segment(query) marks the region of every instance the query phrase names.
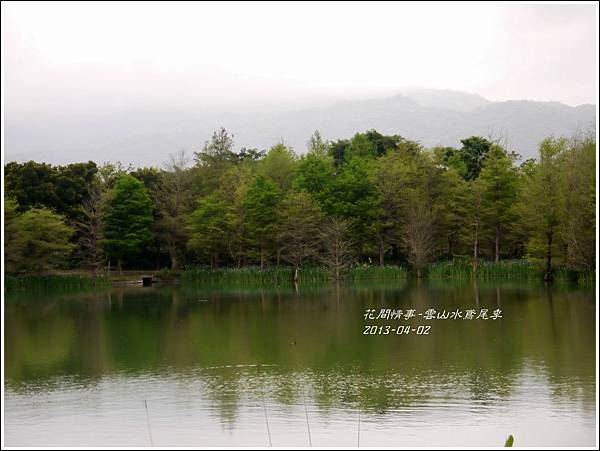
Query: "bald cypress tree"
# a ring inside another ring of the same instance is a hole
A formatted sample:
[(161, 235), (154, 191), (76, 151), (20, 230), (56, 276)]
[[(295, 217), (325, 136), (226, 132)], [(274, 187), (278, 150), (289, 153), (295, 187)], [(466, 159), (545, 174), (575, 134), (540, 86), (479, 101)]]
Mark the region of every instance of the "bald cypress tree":
[(141, 250), (143, 245), (152, 240), (151, 226), (153, 222), (152, 201), (145, 187), (143, 182), (130, 175), (124, 175), (117, 182), (109, 194), (103, 217), (105, 225), (103, 242), (104, 251), (107, 256), (116, 258), (119, 272), (121, 273), (123, 258), (130, 254), (133, 254)]

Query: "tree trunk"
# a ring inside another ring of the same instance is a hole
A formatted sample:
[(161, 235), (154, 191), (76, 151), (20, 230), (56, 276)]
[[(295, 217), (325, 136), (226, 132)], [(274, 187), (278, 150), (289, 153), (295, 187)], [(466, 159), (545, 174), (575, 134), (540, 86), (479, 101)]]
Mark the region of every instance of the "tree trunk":
[(500, 258), (500, 251), (499, 253), (500, 245), (500, 231), (499, 226), (496, 226), (495, 231), (495, 262), (499, 264)]
[(122, 259), (120, 256), (117, 260), (117, 266), (119, 275), (122, 275)]
[(169, 248), (169, 252), (171, 261), (171, 270), (175, 270), (179, 268), (179, 263), (176, 250), (174, 247), (170, 246)]
[(261, 240), (260, 247), (260, 271), (263, 271), (264, 267), (264, 245), (263, 240)]
[(382, 267), (384, 266), (384, 256), (385, 252), (384, 241), (382, 240), (380, 240), (379, 253), (379, 266)]
[(473, 251), (473, 258), (472, 267), (473, 275), (476, 275), (478, 270), (478, 245), (479, 247), (478, 239), (479, 223), (476, 223), (475, 228), (475, 235)]
[(553, 280), (552, 261), (552, 252), (553, 232), (552, 228), (547, 234), (547, 243), (546, 266), (546, 270), (544, 278), (544, 282), (545, 281), (549, 282)]

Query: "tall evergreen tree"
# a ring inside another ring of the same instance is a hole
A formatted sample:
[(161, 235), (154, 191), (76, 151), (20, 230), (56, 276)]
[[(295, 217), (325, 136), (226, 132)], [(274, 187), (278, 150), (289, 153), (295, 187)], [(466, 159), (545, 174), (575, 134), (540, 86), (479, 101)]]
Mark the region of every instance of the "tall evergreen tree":
[(136, 253), (141, 250), (143, 245), (149, 242), (152, 238), (151, 226), (153, 222), (153, 208), (152, 201), (143, 183), (131, 175), (124, 175), (116, 182), (115, 186), (108, 195), (106, 206), (103, 217), (105, 226), (103, 244), (106, 255), (116, 258), (119, 272), (121, 272), (124, 257)]
[(500, 260), (502, 237), (508, 230), (515, 218), (515, 211), (514, 207), (517, 194), (517, 177), (516, 170), (511, 159), (502, 147), (493, 145), (490, 149), (479, 177), (483, 194), (482, 211), (484, 224), (493, 237), (494, 247), (494, 259), (497, 264)]
[(548, 138), (541, 143), (539, 149), (539, 159), (529, 172), (524, 174), (524, 187), (520, 207), (530, 232), (530, 236), (527, 246), (528, 254), (533, 257), (542, 255), (546, 260), (545, 280), (553, 280), (553, 258), (559, 245), (558, 227), (561, 222), (560, 205), (560, 173), (559, 160), (561, 155), (567, 147), (567, 140)]
[(306, 261), (317, 257), (320, 243), (319, 232), (322, 224), (323, 214), (318, 202), (308, 193), (300, 191), (301, 192), (291, 192), (282, 202), (278, 238), (281, 244), (282, 255), (283, 259), (298, 268)]
[(273, 181), (262, 175), (258, 175), (248, 189), (243, 205), (246, 211), (249, 238), (258, 250), (258, 256), (261, 271), (265, 268), (269, 254), (273, 252), (276, 235), (276, 226), (279, 217), (278, 210), (281, 195), (280, 191)]

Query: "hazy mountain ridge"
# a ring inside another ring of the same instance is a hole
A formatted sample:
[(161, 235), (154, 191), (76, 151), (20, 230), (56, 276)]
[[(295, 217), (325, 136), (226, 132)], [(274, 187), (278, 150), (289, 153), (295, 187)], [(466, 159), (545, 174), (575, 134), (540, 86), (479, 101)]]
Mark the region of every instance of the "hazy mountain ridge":
[(561, 103), (518, 100), (491, 102), (476, 94), (438, 90), (410, 90), (397, 95), (370, 99), (341, 101), (328, 106), (308, 107), (291, 111), (254, 112), (224, 112), (177, 110), (133, 110), (101, 115), (52, 117), (5, 118), (5, 161), (22, 161), (31, 159), (60, 164), (91, 159), (98, 162), (118, 160), (138, 166), (161, 165), (171, 153), (183, 148), (192, 151), (199, 150), (215, 129), (223, 126), (233, 133), (237, 148), (246, 147), (268, 148), (281, 139), (300, 153), (304, 153), (309, 136), (317, 128), (326, 139), (350, 138), (356, 132), (373, 128), (385, 134), (398, 134), (418, 141), (427, 147), (438, 145), (459, 145), (460, 139), (473, 135), (500, 137), (506, 140), (510, 148), (528, 158), (535, 156), (538, 143), (547, 136), (569, 136), (595, 127), (595, 106), (589, 104), (572, 107)]

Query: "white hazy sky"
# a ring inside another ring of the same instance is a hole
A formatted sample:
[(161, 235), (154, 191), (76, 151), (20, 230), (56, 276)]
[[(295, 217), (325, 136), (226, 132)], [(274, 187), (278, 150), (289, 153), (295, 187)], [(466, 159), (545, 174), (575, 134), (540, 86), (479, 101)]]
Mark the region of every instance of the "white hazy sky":
[(443, 88), (476, 92), (491, 100), (521, 99), (554, 100), (570, 104), (595, 103), (597, 82), (596, 63), (597, 5), (446, 4), (366, 3), (317, 3), (312, 4), (234, 3), (18, 3), (2, 2), (2, 22), (6, 114), (35, 112), (56, 114), (136, 107), (255, 104), (303, 102), (316, 99), (392, 93), (403, 87)]

